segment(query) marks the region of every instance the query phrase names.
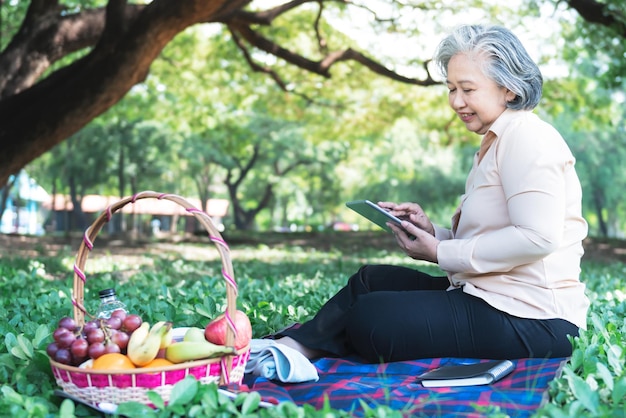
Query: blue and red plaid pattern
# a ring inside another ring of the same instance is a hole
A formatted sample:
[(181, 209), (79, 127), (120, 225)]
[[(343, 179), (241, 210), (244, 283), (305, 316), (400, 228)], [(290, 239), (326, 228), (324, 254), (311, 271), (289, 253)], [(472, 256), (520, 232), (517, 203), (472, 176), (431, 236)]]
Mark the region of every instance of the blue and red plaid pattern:
[(259, 392), (263, 399), (272, 402), (291, 401), (299, 405), (309, 404), (318, 409), (322, 408), (326, 398), (333, 409), (349, 411), (357, 416), (363, 414), (362, 402), (371, 407), (386, 405), (395, 410), (403, 411), (405, 416), (451, 416), (482, 417), (491, 413), (498, 412), (517, 417), (527, 417), (540, 407), (547, 398), (548, 385), (559, 373), (567, 359), (515, 359), (516, 370), (501, 380), (491, 385), (466, 387), (426, 388), (415, 382), (415, 377), (423, 372), (440, 366), (480, 362), (476, 359), (438, 358), (380, 364), (366, 364), (359, 362), (357, 358), (323, 358), (314, 362), (320, 377), (319, 382), (292, 384), (287, 384), (247, 375), (243, 380), (249, 390)]

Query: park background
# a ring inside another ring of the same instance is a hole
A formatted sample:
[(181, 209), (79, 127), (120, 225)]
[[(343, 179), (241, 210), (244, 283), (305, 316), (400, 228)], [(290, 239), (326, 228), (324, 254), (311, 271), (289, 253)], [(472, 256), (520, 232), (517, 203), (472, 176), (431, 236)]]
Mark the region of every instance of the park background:
[[(244, 301), (258, 334), (288, 321), (305, 319), (338, 286), (353, 266), (366, 261), (408, 262), (395, 258), (389, 237), (345, 208), (346, 200), (361, 199), (419, 202), (435, 222), (448, 225), (480, 138), (466, 130), (447, 104), (447, 90), (429, 61), (440, 38), (458, 23), (501, 23), (516, 32), (544, 72), (544, 97), (536, 112), (561, 132), (577, 159), (576, 167), (584, 189), (584, 215), (590, 224), (589, 261), (582, 270), (594, 303), (589, 332), (577, 344), (577, 357), (565, 378), (555, 383), (552, 404), (571, 416), (607, 412), (624, 417), (625, 376), (623, 252), (626, 137), (625, 133), (626, 11), (623, 1), (538, 0), (494, 1), (195, 1), (0, 1), (0, 168), (2, 233), (5, 294), (29, 297), (21, 287), (40, 277), (59, 280), (43, 286), (40, 300), (51, 316), (63, 310), (49, 299), (50, 286), (59, 286), (59, 294), (71, 288), (62, 272), (84, 229), (103, 206), (86, 205), (95, 195), (107, 202), (148, 189), (190, 197), (210, 213), (219, 204), (214, 216), (228, 241), (252, 246), (237, 254), (243, 276), (263, 277), (271, 287), (260, 293), (285, 296), (271, 301)], [(136, 243), (199, 241), (197, 227), (172, 214), (131, 212), (117, 218), (101, 239), (108, 255), (122, 242), (118, 253), (154, 252)], [(3, 377), (31, 360), (14, 355), (18, 335), (25, 333), (35, 350), (43, 343), (34, 333), (34, 324), (45, 320), (34, 311), (26, 319), (20, 297), (2, 300), (6, 316), (13, 319), (3, 326), (6, 350), (0, 352)], [(16, 373), (9, 383), (27, 398), (34, 393), (24, 374)], [(140, 276), (132, 283), (149, 293), (165, 292)], [(277, 259), (254, 272), (248, 272), (255, 259), (269, 256)], [(119, 291), (131, 305), (142, 306), (143, 301), (124, 288)], [(307, 264), (308, 279), (291, 271), (301, 258)], [(340, 260), (341, 269), (325, 272), (321, 260)], [(155, 264), (170, 275), (199, 274), (191, 267), (171, 271)], [(293, 301), (319, 288), (312, 303)], [(119, 278), (103, 266), (105, 281)], [(107, 260), (118, 268), (128, 267), (127, 263)], [(186, 258), (194, 250), (175, 250)]]
[[(114, 104), (80, 127), (73, 113), (59, 114), (53, 123), (65, 123), (64, 136), (51, 131), (49, 117), (58, 108), (82, 107), (65, 81), (54, 77), (69, 68), (80, 76), (77, 62), (89, 55), (91, 45), (74, 50), (41, 70), (11, 96), (9, 87), (20, 80), (13, 64), (4, 75), (4, 112), (0, 112), (0, 121), (9, 126), (9, 106), (21, 96), (37, 95), (45, 82), (58, 84), (39, 118), (33, 103), (20, 110), (22, 137), (12, 136), (9, 127), (1, 134), (0, 141), (6, 143), (5, 162), (0, 177), (4, 184), (0, 208), (3, 232), (83, 231), (89, 221), (80, 208), (94, 213), (105, 208), (108, 201), (95, 206), (82, 201), (87, 196), (123, 197), (149, 189), (197, 199), (204, 210), (209, 199), (229, 202), (216, 213), (226, 228), (241, 230), (309, 230), (356, 225), (363, 229), (371, 226), (343, 206), (346, 201), (356, 199), (419, 202), (436, 222), (446, 225), (458, 201), (480, 137), (467, 131), (447, 104), (447, 90), (429, 61), (440, 38), (457, 23), (502, 23), (516, 32), (545, 73), (544, 98), (536, 112), (561, 132), (577, 158), (577, 169), (584, 188), (584, 213), (593, 236), (623, 238), (624, 232), (625, 151), (624, 37), (617, 22), (609, 26), (586, 23), (567, 2), (516, 1), (504, 5), (499, 2), (413, 2), (403, 7), (392, 1), (376, 1), (371, 7), (345, 4), (338, 7), (310, 2), (278, 12), (281, 2), (253, 2), (251, 7), (265, 7), (266, 19), (194, 24), (173, 38), (155, 58), (147, 74)], [(29, 2), (3, 2), (1, 45), (7, 54), (18, 47), (10, 42), (20, 27)], [(276, 57), (242, 38), (244, 23), (258, 32), (256, 36), (292, 53)], [(323, 71), (312, 65), (349, 48), (363, 55), (339, 59)], [(70, 13), (84, 14), (100, 2), (62, 2)], [(97, 100), (105, 91), (83, 81), (90, 89), (82, 100)], [(601, 5), (623, 19), (624, 4), (607, 2)], [(366, 58), (386, 66), (384, 74)], [(130, 63), (120, 62), (123, 71), (134, 71)], [(119, 52), (106, 57), (109, 61), (121, 60)], [(304, 69), (293, 56), (308, 60)], [(32, 226), (33, 212), (43, 210)], [(71, 218), (60, 217), (56, 212), (70, 212)], [(23, 166), (14, 164), (20, 158), (29, 162)], [(141, 227), (129, 221), (125, 228)]]

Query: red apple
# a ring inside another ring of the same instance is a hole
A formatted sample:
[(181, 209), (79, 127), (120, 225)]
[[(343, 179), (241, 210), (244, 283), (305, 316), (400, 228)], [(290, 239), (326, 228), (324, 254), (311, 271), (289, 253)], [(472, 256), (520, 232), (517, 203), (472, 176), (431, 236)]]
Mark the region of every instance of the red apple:
[[(235, 349), (238, 350), (245, 347), (249, 344), (252, 337), (252, 329), (248, 316), (243, 312), (237, 309), (234, 321), (237, 332), (235, 343)], [(225, 345), (226, 341), (226, 332), (228, 325), (223, 313), (211, 321), (205, 328), (205, 337), (210, 343), (221, 345)]]

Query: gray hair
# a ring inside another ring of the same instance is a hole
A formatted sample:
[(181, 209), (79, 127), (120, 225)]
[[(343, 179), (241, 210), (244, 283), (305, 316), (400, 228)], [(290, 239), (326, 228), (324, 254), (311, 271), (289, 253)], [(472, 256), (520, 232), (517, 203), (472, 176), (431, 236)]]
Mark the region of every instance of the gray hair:
[(540, 100), (542, 93), (543, 78), (537, 65), (530, 57), (519, 39), (508, 29), (498, 26), (474, 25), (463, 25), (457, 28), (440, 43), (435, 53), (434, 60), (443, 76), (447, 79), (447, 71), (449, 62), (454, 55), (461, 53), (476, 56), (485, 56), (483, 73), (501, 86), (515, 93), (515, 99), (507, 104), (508, 108), (519, 110), (531, 110), (536, 107)]

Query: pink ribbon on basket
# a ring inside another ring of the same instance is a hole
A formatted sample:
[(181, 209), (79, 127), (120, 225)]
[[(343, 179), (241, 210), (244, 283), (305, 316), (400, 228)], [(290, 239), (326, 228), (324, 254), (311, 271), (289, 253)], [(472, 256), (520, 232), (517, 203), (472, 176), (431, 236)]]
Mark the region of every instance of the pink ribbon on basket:
[(238, 295), (238, 288), (237, 284), (233, 278), (226, 273), (226, 271), (222, 270), (222, 274), (227, 283), (232, 287), (235, 293), (235, 295)]
[(93, 250), (93, 242), (90, 240), (88, 235), (89, 229), (86, 229), (83, 235), (83, 241), (85, 245), (88, 249), (89, 251)]
[(73, 305), (75, 306), (81, 311), (85, 314), (89, 314), (88, 313), (86, 309), (82, 304), (78, 303), (78, 302), (73, 296), (71, 299)]
[(233, 332), (235, 339), (237, 336), (237, 330), (234, 322), (230, 315), (229, 314), (227, 309), (225, 312), (225, 318), (229, 326)]
[[(235, 280), (229, 275), (227, 273), (223, 268), (222, 270), (222, 274), (228, 285), (230, 285), (233, 289), (236, 295), (238, 295), (238, 286)], [(218, 237), (209, 235), (209, 239), (216, 244), (220, 245), (226, 249), (226, 250), (230, 250), (226, 242), (222, 239)]]
[(229, 248), (226, 242), (218, 237), (213, 236), (209, 235), (210, 240), (213, 242), (218, 244), (222, 246), (226, 249), (228, 250)]
[[(89, 229), (87, 229), (83, 235), (83, 242), (90, 252), (93, 248), (93, 243), (89, 238), (88, 233)], [(86, 281), (86, 276), (82, 270), (75, 264), (74, 263), (73, 269), (74, 271), (83, 282), (84, 284)]]
[(111, 205), (108, 205), (106, 209), (106, 221), (109, 222), (112, 218), (113, 214), (112, 212)]
[(222, 371), (222, 375), (224, 379), (224, 382), (227, 386), (230, 382), (230, 373), (227, 372), (227, 366), (226, 357), (221, 357), (220, 362), (221, 369)]
[(191, 208), (186, 208), (186, 211), (190, 213), (204, 213), (203, 211), (199, 209), (194, 207), (189, 207)]
[(83, 282), (83, 283), (86, 282), (86, 277), (83, 271), (75, 264), (74, 263), (74, 268), (73, 266), (74, 271)]

